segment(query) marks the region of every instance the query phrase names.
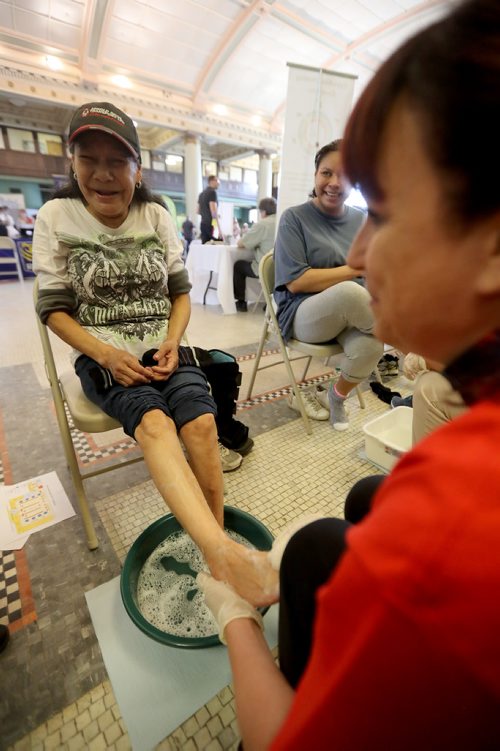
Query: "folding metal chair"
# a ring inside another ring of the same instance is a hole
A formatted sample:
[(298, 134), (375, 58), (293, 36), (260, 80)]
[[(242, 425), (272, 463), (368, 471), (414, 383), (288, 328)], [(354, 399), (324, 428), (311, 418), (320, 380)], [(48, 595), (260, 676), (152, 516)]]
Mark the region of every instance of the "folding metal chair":
[[(257, 372), (279, 364), (285, 364), (293, 391), (296, 397), (302, 419), (306, 430), (309, 435), (312, 431), (310, 420), (306, 413), (301, 391), (290, 363), (302, 359), (307, 360), (301, 381), (305, 380), (312, 357), (327, 359), (344, 351), (341, 345), (335, 341), (318, 344), (307, 343), (292, 338), (286, 344), (281, 334), (275, 312), (275, 303), (273, 295), (275, 270), (274, 261), (274, 251), (270, 250), (261, 260), (259, 266), (259, 275), (266, 304), (265, 320), (247, 393), (247, 399), (251, 398)], [(281, 354), (283, 359), (268, 365), (260, 365), (263, 350), (266, 342), (270, 335), (274, 336), (278, 341)], [(360, 406), (364, 409), (365, 403), (361, 390), (357, 385), (356, 390)], [(287, 348), (301, 352), (301, 357), (290, 357)]]
[(15, 265), (15, 272), (17, 275), (20, 282), (24, 284), (24, 278), (20, 261), (17, 252), (14, 240), (6, 236), (0, 236), (0, 251), (7, 250), (11, 252), (12, 257), (0, 255), (0, 278), (11, 277), (14, 272), (11, 268), (7, 269), (5, 267)]
[[(133, 458), (108, 467), (86, 472), (82, 472), (79, 466), (66, 413), (65, 404), (70, 414), (74, 425), (78, 430), (88, 433), (101, 433), (121, 427), (120, 423), (107, 415), (98, 407), (86, 398), (82, 390), (79, 378), (71, 367), (59, 373), (57, 369), (47, 328), (37, 316), (37, 322), (43, 350), (46, 372), (54, 402), (58, 425), (68, 466), (77, 496), (81, 516), (89, 549), (93, 550), (99, 547), (89, 508), (88, 501), (83, 484), (83, 480), (144, 460), (142, 456)], [(34, 284), (34, 301), (36, 306), (38, 295), (38, 279)]]

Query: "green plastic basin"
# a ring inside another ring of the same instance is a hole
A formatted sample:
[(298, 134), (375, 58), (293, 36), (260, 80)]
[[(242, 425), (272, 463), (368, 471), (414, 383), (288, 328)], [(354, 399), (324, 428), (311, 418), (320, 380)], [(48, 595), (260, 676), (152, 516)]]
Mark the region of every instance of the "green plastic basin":
[[(157, 628), (144, 618), (139, 608), (137, 598), (137, 588), (140, 572), (151, 553), (169, 536), (182, 530), (181, 526), (171, 513), (152, 523), (135, 541), (127, 554), (121, 574), (120, 587), (122, 599), (127, 613), (136, 626), (146, 635), (163, 644), (183, 648), (204, 648), (221, 644), (217, 634), (205, 637), (183, 637), (165, 632)], [(224, 506), (224, 524), (226, 529), (236, 532), (247, 540), (258, 550), (270, 550), (274, 538), (268, 529), (258, 520), (250, 514), (234, 507)], [(262, 608), (261, 613), (265, 612), (268, 608)]]

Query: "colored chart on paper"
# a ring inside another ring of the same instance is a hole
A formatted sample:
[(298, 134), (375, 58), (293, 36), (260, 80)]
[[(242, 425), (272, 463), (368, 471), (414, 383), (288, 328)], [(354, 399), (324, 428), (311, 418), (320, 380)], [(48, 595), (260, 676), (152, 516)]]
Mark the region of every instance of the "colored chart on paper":
[(20, 494), (9, 499), (9, 516), (18, 534), (24, 534), (32, 531), (43, 525), (53, 521), (55, 517), (53, 503), (46, 487), (42, 483), (36, 482), (28, 482), (24, 491)]

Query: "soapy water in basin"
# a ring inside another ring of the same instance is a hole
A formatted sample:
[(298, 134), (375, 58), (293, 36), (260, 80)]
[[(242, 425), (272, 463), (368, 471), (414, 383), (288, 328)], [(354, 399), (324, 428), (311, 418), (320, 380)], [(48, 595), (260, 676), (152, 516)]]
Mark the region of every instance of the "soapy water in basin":
[[(218, 628), (212, 613), (206, 605), (203, 594), (198, 588), (195, 579), (196, 574), (202, 570), (208, 571), (205, 561), (199, 549), (185, 532), (179, 531), (167, 537), (150, 555), (145, 562), (139, 574), (137, 589), (137, 597), (139, 608), (144, 618), (161, 631), (175, 636), (194, 639), (212, 636), (218, 633)], [(248, 540), (233, 531), (225, 529), (228, 536), (249, 548), (255, 549)]]

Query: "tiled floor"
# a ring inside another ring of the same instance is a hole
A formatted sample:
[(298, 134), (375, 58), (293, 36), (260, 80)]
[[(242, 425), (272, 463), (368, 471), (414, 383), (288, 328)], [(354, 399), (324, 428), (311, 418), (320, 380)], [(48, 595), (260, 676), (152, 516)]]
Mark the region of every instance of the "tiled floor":
[[(23, 609), (12, 625), (11, 643), (0, 657), (2, 688), (0, 692), (0, 749), (130, 749), (129, 739), (106, 672), (83, 593), (117, 576), (128, 548), (142, 530), (166, 510), (142, 463), (86, 481), (101, 547), (95, 552), (88, 551), (77, 516), (31, 536), (19, 557), (19, 582), (29, 580), (29, 593)], [(355, 398), (351, 399), (352, 428), (344, 433), (333, 432), (328, 423), (314, 423), (312, 436), (307, 435), (298, 416), (287, 407), (283, 366), (259, 373), (252, 401), (244, 399), (252, 360), (244, 357), (255, 352), (262, 324), (262, 312), (223, 316), (218, 308), (195, 306), (189, 332), (190, 343), (225, 349), (239, 356), (243, 376), (238, 417), (248, 424), (256, 445), (239, 470), (224, 475), (227, 502), (253, 513), (275, 533), (305, 511), (340, 515), (345, 494), (355, 480), (371, 472), (374, 468), (359, 456), (363, 448), (362, 424), (388, 408), (369, 391), (366, 395), (367, 409), (361, 410)], [(0, 284), (0, 469), (7, 484), (55, 469), (76, 508), (75, 498), (65, 464), (43, 366), (31, 300), (31, 283), (12, 282)], [(238, 736), (231, 687), (226, 687), (159, 745), (158, 749), (215, 750), (237, 748)], [(124, 441), (120, 431), (110, 436), (81, 436), (80, 456), (87, 462), (105, 456)], [(318, 361), (311, 367), (311, 379), (322, 380), (330, 370)], [(67, 347), (56, 341), (55, 348), (58, 360), (67, 356)], [(8, 578), (12, 579), (12, 559), (7, 556)]]

